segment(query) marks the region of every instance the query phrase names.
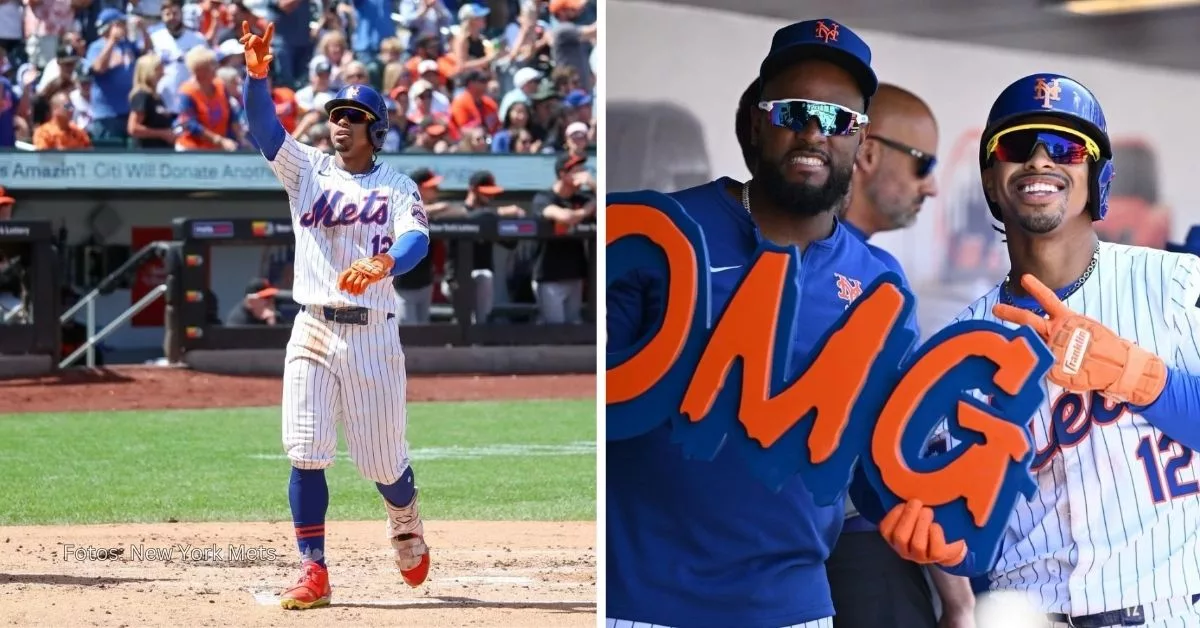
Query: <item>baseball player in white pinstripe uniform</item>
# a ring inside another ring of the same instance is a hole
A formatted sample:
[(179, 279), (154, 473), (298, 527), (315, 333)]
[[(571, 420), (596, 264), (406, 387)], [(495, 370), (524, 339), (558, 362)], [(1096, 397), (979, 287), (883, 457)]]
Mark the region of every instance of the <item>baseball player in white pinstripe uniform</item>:
[(260, 38), (243, 25), (248, 76), (244, 94), (249, 131), (288, 195), (296, 239), (294, 298), (302, 306), (286, 351), (283, 398), (283, 442), (292, 466), (289, 496), (303, 573), (296, 585), (283, 593), (280, 604), (287, 609), (306, 609), (330, 604), (331, 590), (324, 552), (324, 521), (329, 498), (324, 469), (333, 464), (337, 441), (335, 425), (341, 421), (351, 456), (363, 476), (375, 482), (388, 514), (387, 531), (403, 581), (415, 588), (426, 579), (430, 562), (406, 440), (406, 371), (396, 315), (401, 306), (388, 278), (412, 269), (429, 251), (428, 223), (417, 186), (410, 178), (375, 160), (389, 127), (384, 98), (367, 86), (347, 86), (325, 105), (336, 154), (330, 156), (290, 138), (278, 120), (266, 80), (272, 26)]
[(992, 215), (1004, 225), (1012, 271), (1002, 283), (972, 304), (957, 320), (987, 320), (1028, 325), (1037, 331), (1055, 354), (1055, 364), (1045, 380), (1046, 402), (1030, 422), (1036, 492), (1031, 501), (1018, 500), (991, 573), (973, 583), (978, 596), (999, 592), (1021, 592), (1048, 617), (1045, 625), (1102, 628), (1112, 626), (1200, 626), (1200, 484), (1193, 449), (1200, 445), (1200, 360), (1200, 259), (1192, 256), (1098, 241), (1093, 222), (1104, 218), (1114, 166), (1104, 116), (1095, 98), (1084, 86), (1063, 75), (1041, 74), (1022, 78), (1005, 89), (990, 112), (980, 151), (983, 184)]

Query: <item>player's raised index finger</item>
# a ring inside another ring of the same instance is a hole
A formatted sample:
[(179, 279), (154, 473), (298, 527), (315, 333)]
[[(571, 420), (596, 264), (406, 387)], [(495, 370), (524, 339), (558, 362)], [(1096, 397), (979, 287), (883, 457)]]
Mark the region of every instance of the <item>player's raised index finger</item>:
[(244, 20), (242, 23), (243, 38), (251, 34), (250, 27), (248, 21)]
[(1069, 315), (1070, 311), (1062, 302), (1055, 293), (1035, 277), (1029, 274), (1024, 274), (1021, 280), (1021, 285), (1041, 306), (1045, 312), (1053, 318)]
[(268, 23), (265, 30), (264, 34), (262, 38), (265, 43), (270, 43), (272, 39), (274, 30), (274, 23)]

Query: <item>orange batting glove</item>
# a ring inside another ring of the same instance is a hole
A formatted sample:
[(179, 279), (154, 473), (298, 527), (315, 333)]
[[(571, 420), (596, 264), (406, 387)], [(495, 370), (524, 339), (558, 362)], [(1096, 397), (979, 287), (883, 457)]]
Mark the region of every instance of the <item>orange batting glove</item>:
[(923, 505), (919, 500), (911, 500), (905, 503), (895, 506), (882, 520), (879, 527), (881, 535), (903, 559), (922, 565), (935, 564), (951, 568), (965, 560), (967, 550), (965, 542), (960, 540), (947, 544), (941, 526), (933, 520), (934, 516), (932, 509)]
[(381, 280), (389, 275), (395, 263), (394, 259), (386, 254), (379, 254), (372, 257), (358, 259), (347, 269), (340, 274), (338, 281), (338, 288), (343, 291), (355, 296), (363, 294), (367, 287)]
[(242, 21), (243, 35), (239, 40), (243, 45), (246, 63), (247, 72), (251, 77), (262, 79), (268, 76), (273, 56), (269, 51), (274, 30), (273, 24), (267, 24), (264, 33), (261, 37), (252, 33), (248, 21)]
[(1050, 381), (1065, 389), (1077, 392), (1097, 391), (1110, 400), (1141, 406), (1150, 405), (1159, 397), (1166, 384), (1167, 368), (1161, 358), (1114, 333), (1098, 321), (1076, 313), (1064, 305), (1051, 290), (1028, 273), (1021, 278), (1022, 287), (1038, 301), (1047, 316), (1043, 319), (1032, 312), (1004, 304), (994, 305), (993, 314), (999, 319), (1033, 328), (1053, 352), (1055, 363), (1046, 376)]

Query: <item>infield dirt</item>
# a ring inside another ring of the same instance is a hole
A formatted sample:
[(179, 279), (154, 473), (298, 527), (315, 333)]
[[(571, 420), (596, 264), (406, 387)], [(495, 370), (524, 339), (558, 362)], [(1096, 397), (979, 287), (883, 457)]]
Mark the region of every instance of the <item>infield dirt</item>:
[[(333, 592), (332, 607), (301, 612), (280, 610), (276, 596), (299, 575), (294, 542), (289, 522), (123, 524), (88, 526), (25, 526), (0, 528), (0, 623), (8, 625), (87, 626), (295, 626), (595, 626), (595, 522), (522, 522), (426, 521), (433, 561), (428, 581), (416, 590), (403, 584), (390, 558), (382, 510), (378, 521), (327, 523), (327, 545)], [(279, 378), (245, 378), (202, 374), (180, 369), (135, 367), (92, 372), (81, 371), (51, 378), (0, 381), (4, 412), (236, 407), (275, 405), (281, 393)], [(448, 401), (595, 397), (595, 377), (590, 376), (416, 377), (409, 380), (410, 401)]]

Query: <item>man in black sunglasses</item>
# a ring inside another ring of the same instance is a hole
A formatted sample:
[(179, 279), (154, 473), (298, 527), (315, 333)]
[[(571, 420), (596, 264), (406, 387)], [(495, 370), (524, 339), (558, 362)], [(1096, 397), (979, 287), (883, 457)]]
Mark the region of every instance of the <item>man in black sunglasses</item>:
[[(1200, 625), (1200, 530), (1194, 520), (1200, 501), (1192, 457), (1200, 442), (1200, 306), (1200, 260), (1194, 256), (1099, 241), (1095, 222), (1105, 219), (1115, 166), (1105, 116), (1094, 94), (1071, 77), (1040, 73), (1016, 80), (1001, 92), (989, 113), (978, 151), (984, 192), (992, 217), (1003, 225), (1012, 272), (955, 319), (1002, 321), (1035, 329), (1055, 357), (1045, 380), (1046, 398), (1029, 423), (1034, 494), (1016, 501), (990, 573), (976, 581), (979, 610), (995, 605), (1007, 618), (994, 625), (1011, 625), (1015, 598), (1046, 614), (1047, 625), (1080, 627)], [(958, 432), (946, 429), (947, 442), (953, 442)]]
[[(607, 616), (609, 626), (642, 622), (666, 626), (739, 626), (832, 628), (834, 611), (825, 564), (846, 515), (843, 500), (819, 507), (801, 477), (792, 477), (777, 493), (755, 477), (746, 461), (746, 443), (729, 435), (710, 460), (687, 460), (668, 423), (636, 436), (609, 440), (607, 450)], [(763, 241), (800, 248), (804, 260), (797, 271), (803, 309), (790, 314), (803, 319), (792, 345), (793, 362), (805, 363), (824, 333), (836, 324), (852, 303), (887, 267), (837, 221), (836, 212), (845, 203), (857, 154), (866, 136), (866, 108), (878, 85), (867, 44), (843, 24), (825, 19), (792, 24), (777, 31), (760, 69), (756, 88), (743, 99), (750, 116), (737, 130), (748, 137), (745, 159), (754, 178), (744, 183), (725, 177), (669, 195), (695, 220), (705, 236), (712, 312), (721, 312), (749, 270)], [(657, 326), (663, 313), (667, 279), (647, 269), (614, 272), (610, 264), (607, 304), (607, 352), (620, 352), (635, 346)], [(921, 562), (957, 564), (963, 557), (932, 549), (919, 555)], [(875, 496), (857, 480), (855, 497), (882, 508)], [(912, 316), (904, 324), (916, 334)]]

